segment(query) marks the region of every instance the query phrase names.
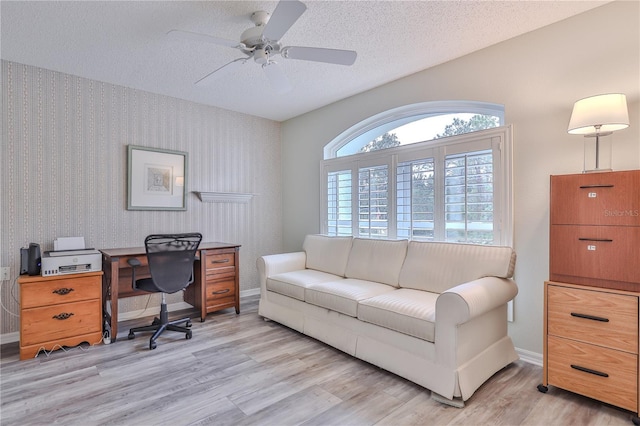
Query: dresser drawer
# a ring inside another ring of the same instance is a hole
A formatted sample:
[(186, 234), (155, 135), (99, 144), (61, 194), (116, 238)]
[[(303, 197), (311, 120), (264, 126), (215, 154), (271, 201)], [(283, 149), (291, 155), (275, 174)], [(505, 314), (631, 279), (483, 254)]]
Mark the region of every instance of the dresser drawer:
[(640, 170), (609, 173), (581, 174), (555, 176), (551, 176), (551, 224), (607, 225), (640, 226), (640, 198), (638, 191), (640, 184)]
[(547, 285), (547, 320), (548, 334), (613, 348), (636, 354), (638, 350), (638, 298), (634, 296), (618, 294), (594, 290), (586, 290), (554, 285)]
[(20, 290), (21, 308), (26, 309), (40, 306), (44, 306), (100, 298), (101, 296), (101, 277), (97, 276), (89, 276), (71, 279), (63, 279), (37, 282), (25, 283), (21, 285)]
[(550, 234), (550, 279), (554, 281), (575, 282), (566, 277), (582, 277), (593, 280), (597, 279), (630, 283), (640, 283), (640, 268), (638, 264), (640, 257), (640, 227), (551, 225)]
[(637, 397), (638, 383), (637, 355), (556, 337), (548, 336), (548, 380), (549, 384), (636, 412), (638, 411), (638, 401)]
[[(21, 331), (20, 342), (21, 346), (37, 344), (41, 342), (52, 341), (94, 332), (101, 333), (101, 306), (100, 299), (27, 309), (21, 310)], [(93, 344), (98, 342), (88, 342)]]
[(235, 286), (235, 279), (227, 279), (229, 280), (208, 281), (206, 287), (206, 294), (207, 306), (212, 306), (227, 303), (231, 303), (235, 302), (236, 295)]

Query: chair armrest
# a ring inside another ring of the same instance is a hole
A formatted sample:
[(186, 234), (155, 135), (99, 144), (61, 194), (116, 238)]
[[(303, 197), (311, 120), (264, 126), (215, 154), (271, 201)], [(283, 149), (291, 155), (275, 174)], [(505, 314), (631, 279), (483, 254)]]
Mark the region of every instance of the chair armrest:
[(454, 324), (461, 324), (492, 310), (506, 303), (514, 298), (518, 292), (517, 286), (513, 280), (509, 279), (494, 277), (485, 277), (462, 284), (452, 288), (440, 294), (436, 302), (436, 323), (442, 322)]
[(306, 267), (306, 252), (292, 252), (290, 253), (286, 253), (271, 255), (260, 256), (257, 261), (257, 267), (259, 274), (261, 293), (266, 295), (266, 281), (268, 277), (282, 273), (305, 269)]

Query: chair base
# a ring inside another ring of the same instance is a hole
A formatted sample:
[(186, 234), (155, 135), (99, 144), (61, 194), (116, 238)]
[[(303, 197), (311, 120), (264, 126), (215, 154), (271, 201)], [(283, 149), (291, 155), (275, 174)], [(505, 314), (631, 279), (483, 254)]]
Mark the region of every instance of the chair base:
[[(156, 348), (156, 340), (165, 330), (181, 332), (185, 333), (186, 340), (192, 338), (191, 321), (188, 317), (176, 320), (168, 321), (168, 312), (166, 303), (164, 301), (161, 305), (160, 317), (155, 317), (151, 325), (139, 327), (131, 328), (128, 335), (128, 339), (134, 339), (136, 331), (137, 332), (155, 331), (151, 337), (149, 343), (149, 349), (152, 350)], [(180, 326), (181, 323), (185, 323), (185, 326)]]

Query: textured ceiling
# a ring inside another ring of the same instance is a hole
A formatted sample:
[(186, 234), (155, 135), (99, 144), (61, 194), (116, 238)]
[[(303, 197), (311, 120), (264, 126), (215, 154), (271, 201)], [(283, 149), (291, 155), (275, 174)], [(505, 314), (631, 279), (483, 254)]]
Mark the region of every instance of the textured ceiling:
[(163, 1), (1, 1), (0, 5), (1, 25), (0, 53), (3, 59), (192, 101), (280, 121), (285, 120), (383, 84), (600, 6), (608, 1), (326, 1), (306, 0), (307, 10), (281, 40), (281, 44), (355, 50), (359, 56), (352, 67), (286, 59), (279, 62), (294, 88), (291, 92), (280, 94), (272, 90), (260, 66), (249, 61), (238, 72), (223, 76), (209, 87), (194, 86), (194, 82), (215, 69), (243, 55), (237, 50), (212, 44), (174, 39), (166, 36), (167, 30), (178, 29), (203, 33), (237, 41), (242, 32), (253, 25), (249, 19), (252, 12), (259, 10), (274, 11), (277, 1)]

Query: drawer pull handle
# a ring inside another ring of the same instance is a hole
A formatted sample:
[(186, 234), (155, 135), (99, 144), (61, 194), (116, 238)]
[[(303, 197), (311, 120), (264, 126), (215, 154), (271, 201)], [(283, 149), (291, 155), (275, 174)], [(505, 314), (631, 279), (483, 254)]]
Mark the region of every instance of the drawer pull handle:
[(602, 322), (609, 322), (608, 318), (601, 317), (585, 314), (576, 313), (572, 312), (570, 316), (586, 319)]
[(215, 295), (224, 294), (229, 292), (231, 290), (229, 289), (222, 289), (224, 290), (213, 291), (212, 294)]
[(212, 263), (217, 264), (224, 263), (228, 263), (229, 261), (229, 259), (223, 259), (221, 260), (216, 260), (212, 261)]
[(75, 314), (71, 313), (59, 313), (61, 314), (54, 315), (52, 318), (54, 319), (61, 320), (65, 320), (69, 318)]
[(571, 368), (584, 372), (602, 377), (608, 378), (610, 376), (606, 373), (602, 372), (584, 367), (571, 364)]
[(584, 185), (580, 186), (581, 189), (594, 188), (612, 188), (615, 186), (612, 184), (593, 184), (589, 185)]
[(613, 242), (613, 240), (611, 239), (607, 239), (589, 238), (578, 238), (580, 242), (581, 241), (585, 241), (602, 242)]
[(53, 290), (52, 293), (60, 295), (66, 295), (75, 290), (72, 288), (61, 288), (59, 289)]

